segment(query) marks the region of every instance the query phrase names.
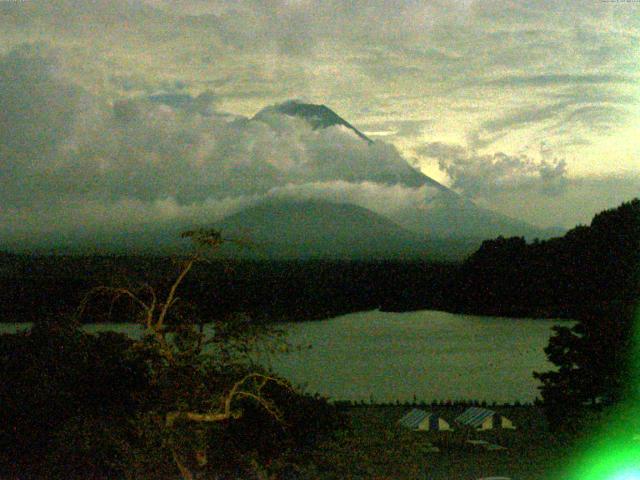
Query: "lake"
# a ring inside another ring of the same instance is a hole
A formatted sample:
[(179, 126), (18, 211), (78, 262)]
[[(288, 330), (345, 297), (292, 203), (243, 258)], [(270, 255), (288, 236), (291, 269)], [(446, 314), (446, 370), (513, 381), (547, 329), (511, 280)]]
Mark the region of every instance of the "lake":
[[(285, 354), (261, 354), (259, 360), (297, 385), (303, 385), (307, 391), (328, 396), (335, 400), (412, 401), (415, 395), (418, 401), (469, 399), (503, 402), (532, 402), (538, 395), (538, 383), (532, 376), (532, 371), (545, 371), (552, 368), (543, 351), (552, 333), (551, 326), (558, 324), (571, 325), (572, 322), (557, 320), (517, 319), (463, 315), (434, 311), (399, 313), (368, 311), (340, 316), (329, 320), (283, 324), (291, 344), (311, 347)], [(87, 325), (88, 331), (114, 330), (134, 334), (138, 326), (127, 324)], [(0, 324), (1, 331), (16, 331), (16, 324)]]
[(290, 342), (302, 345), (310, 344), (312, 348), (277, 356), (269, 360), (274, 369), (295, 383), (305, 385), (308, 391), (321, 393), (335, 399), (389, 401), (411, 401), (415, 395), (418, 400), (474, 399), (501, 402), (532, 402), (538, 395), (538, 383), (532, 376), (532, 371), (545, 371), (554, 367), (547, 360), (543, 350), (552, 334), (551, 327), (557, 324), (571, 325), (572, 322), (557, 320), (517, 319), (460, 315), (436, 311), (423, 311), (403, 313), (369, 311), (350, 314), (324, 321), (286, 324)]

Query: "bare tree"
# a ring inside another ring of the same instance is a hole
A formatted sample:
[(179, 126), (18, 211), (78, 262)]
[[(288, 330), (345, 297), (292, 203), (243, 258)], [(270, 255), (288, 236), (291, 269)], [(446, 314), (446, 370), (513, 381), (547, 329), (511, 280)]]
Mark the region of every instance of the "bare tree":
[[(164, 293), (146, 283), (134, 288), (100, 286), (89, 291), (82, 301), (77, 312), (78, 319), (85, 313), (88, 305), (98, 297), (108, 298), (112, 307), (119, 300), (127, 300), (135, 306), (138, 313), (136, 320), (143, 326), (145, 335), (133, 347), (138, 351), (144, 351), (149, 360), (151, 385), (165, 385), (164, 390), (142, 415), (149, 417), (160, 432), (183, 479), (194, 480), (194, 469), (208, 465), (206, 433), (207, 426), (242, 418), (243, 412), (240, 404), (242, 400), (253, 401), (278, 422), (283, 422), (283, 412), (264, 390), (269, 385), (276, 385), (292, 391), (289, 383), (273, 375), (235, 368), (237, 359), (231, 351), (245, 352), (261, 335), (256, 328), (229, 330), (223, 321), (215, 324), (213, 333), (205, 334), (204, 323), (188, 315), (184, 319), (178, 314), (172, 316), (180, 299), (177, 294), (179, 288), (196, 263), (207, 261), (207, 252), (219, 249), (222, 244), (233, 240), (223, 238), (219, 232), (210, 230), (184, 232), (181, 237), (192, 239), (194, 251), (180, 261), (177, 275)], [(177, 433), (195, 438), (195, 442), (178, 442), (175, 438)], [(180, 451), (183, 444), (194, 445), (190, 455)], [(262, 335), (269, 337), (278, 331), (261, 330)], [(241, 325), (248, 326), (250, 322), (245, 322)], [(196, 460), (190, 462), (187, 457)]]

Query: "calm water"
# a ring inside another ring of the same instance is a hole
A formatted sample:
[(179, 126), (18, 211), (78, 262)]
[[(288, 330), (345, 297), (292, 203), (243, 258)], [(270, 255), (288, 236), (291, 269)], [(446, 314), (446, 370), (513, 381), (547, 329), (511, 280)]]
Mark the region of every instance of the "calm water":
[[(298, 345), (311, 345), (311, 349), (303, 349), (286, 354), (262, 355), (259, 359), (296, 384), (336, 399), (385, 401), (412, 400), (415, 395), (418, 400), (474, 399), (500, 402), (533, 401), (538, 394), (537, 383), (532, 376), (533, 371), (545, 371), (552, 368), (543, 351), (548, 342), (552, 325), (568, 322), (530, 319), (515, 319), (458, 315), (435, 311), (425, 311), (405, 313), (388, 313), (370, 311), (351, 314), (324, 321), (285, 324), (289, 341)], [(123, 324), (86, 326), (88, 331), (115, 330), (135, 335), (140, 332), (138, 326)], [(16, 325), (0, 323), (0, 331), (15, 331)]]
[(335, 399), (368, 400), (372, 397), (377, 401), (412, 400), (414, 395), (420, 400), (473, 399), (502, 402), (533, 401), (538, 395), (537, 382), (532, 376), (533, 371), (545, 371), (552, 368), (543, 351), (551, 334), (552, 325), (568, 322), (530, 319), (515, 319), (458, 315), (435, 311), (424, 311), (405, 313), (388, 313), (371, 311), (351, 314), (320, 322), (311, 322), (287, 325), (290, 341), (301, 345), (310, 344), (313, 348), (278, 356), (270, 361), (274, 369), (295, 383), (305, 385), (310, 392), (319, 392)]

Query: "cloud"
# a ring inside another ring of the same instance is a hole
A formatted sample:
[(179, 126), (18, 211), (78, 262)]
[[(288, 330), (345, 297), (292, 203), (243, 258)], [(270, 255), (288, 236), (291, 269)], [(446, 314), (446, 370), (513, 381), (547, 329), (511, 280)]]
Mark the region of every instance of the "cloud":
[[(209, 224), (259, 201), (258, 197), (243, 196), (217, 200), (208, 199), (202, 202), (187, 204), (181, 204), (171, 197), (147, 201), (126, 197), (110, 200), (102, 200), (79, 198), (37, 205), (33, 208), (12, 208), (0, 210), (7, 220), (0, 225), (0, 238), (7, 242), (28, 241), (36, 235), (45, 243), (53, 245), (60, 236), (71, 235), (81, 232), (111, 232), (116, 235), (125, 232), (137, 232), (152, 228), (175, 225), (196, 225)], [(44, 218), (56, 221), (43, 221)]]
[(383, 137), (385, 136), (404, 137), (419, 137), (427, 127), (433, 124), (433, 120), (395, 120), (391, 121), (367, 122), (360, 125), (366, 135)]
[[(6, 219), (0, 226), (0, 241), (15, 248), (70, 246), (97, 247), (101, 246), (120, 247), (126, 242), (126, 233), (145, 234), (148, 241), (164, 241), (171, 240), (157, 236), (199, 225), (210, 225), (227, 216), (260, 203), (281, 200), (320, 200), (358, 205), (391, 218), (399, 213), (415, 210), (427, 212), (438, 191), (432, 187), (426, 186), (415, 188), (402, 185), (386, 185), (370, 182), (354, 183), (343, 181), (291, 184), (274, 188), (262, 194), (240, 195), (221, 198), (208, 198), (190, 203), (182, 203), (170, 196), (149, 201), (145, 201), (127, 196), (109, 200), (85, 198), (77, 198), (56, 202), (46, 202), (26, 208), (0, 208), (0, 214)], [(81, 245), (89, 239), (91, 245)]]
[(524, 127), (533, 123), (538, 123), (555, 118), (567, 108), (571, 104), (568, 102), (559, 102), (541, 107), (527, 107), (518, 109), (510, 113), (482, 123), (481, 130), (491, 133), (495, 133)]
[(369, 144), (343, 125), (314, 130), (306, 120), (267, 110), (254, 119), (221, 113), (215, 109), (215, 96), (207, 93), (195, 96), (185, 93), (173, 93), (120, 99), (112, 103), (75, 86), (60, 75), (55, 59), (44, 58), (38, 48), (22, 47), (0, 58), (0, 105), (2, 117), (0, 160), (7, 174), (0, 177), (0, 207), (4, 216), (12, 219), (1, 228), (2, 235), (24, 238), (32, 232), (49, 235), (54, 232), (101, 229), (134, 229), (138, 226), (176, 222), (207, 223), (261, 201), (278, 198), (326, 199), (338, 202), (354, 203), (384, 214), (411, 207), (426, 208), (426, 201), (437, 192), (436, 188), (416, 185), (417, 172), (411, 168), (392, 145), (381, 142)]
[(41, 57), (13, 52), (0, 60), (0, 82), (11, 87), (3, 90), (0, 105), (5, 113), (2, 132), (5, 148), (2, 159), (21, 176), (23, 191), (37, 189), (65, 196), (90, 195), (114, 198), (124, 196), (149, 201), (168, 195), (185, 203), (209, 197), (222, 197), (234, 194), (263, 193), (274, 187), (294, 183), (337, 180), (401, 182), (406, 175), (414, 173), (393, 146), (380, 142), (371, 145), (357, 137), (348, 129), (338, 126), (316, 130), (304, 120), (276, 113), (261, 115), (259, 120), (220, 114), (211, 108), (211, 98), (204, 93), (195, 98), (187, 94), (167, 94), (120, 100), (111, 105), (54, 79), (48, 66), (41, 66)]
[(523, 87), (545, 87), (561, 85), (582, 85), (605, 84), (636, 84), (638, 80), (634, 77), (629, 76), (605, 74), (545, 74), (543, 75), (508, 75), (498, 79), (487, 82), (488, 85)]
[(535, 189), (548, 194), (559, 194), (566, 184), (566, 161), (553, 157), (551, 150), (544, 143), (540, 147), (540, 158), (536, 160), (526, 155), (510, 155), (500, 152), (489, 154), (479, 154), (473, 149), (466, 148), (459, 145), (452, 145), (439, 142), (432, 142), (421, 147), (417, 152), (422, 155), (437, 159), (439, 168), (447, 174), (451, 181), (453, 188), (471, 197), (490, 197), (497, 192), (509, 191), (514, 192), (524, 188)]
[(630, 172), (617, 174), (568, 176), (566, 161), (556, 155), (556, 145), (539, 144), (536, 157), (521, 154), (511, 155), (502, 153), (480, 154), (470, 147), (439, 142), (432, 142), (421, 147), (420, 154), (437, 160), (440, 167), (450, 178), (453, 188), (473, 198), (476, 204), (514, 218), (524, 218), (533, 224), (543, 227), (554, 227), (573, 228), (577, 223), (588, 224), (596, 213), (637, 197), (640, 190), (640, 175)]
[[(2, 53), (23, 39), (42, 38), (52, 42), (59, 55), (44, 50), (11, 54), (17, 58), (42, 56), (42, 65), (9, 69), (9, 57), (3, 56), (3, 77), (11, 80), (0, 111), (0, 159), (3, 171), (0, 180), (0, 201), (5, 208), (39, 208), (55, 196), (66, 202), (111, 205), (125, 199), (149, 205), (171, 199), (182, 209), (221, 199), (258, 195), (290, 185), (340, 182), (388, 185), (402, 180), (405, 170), (394, 148), (377, 141), (375, 149), (364, 149), (344, 131), (313, 132), (295, 119), (277, 118), (262, 124), (247, 117), (265, 105), (300, 96), (329, 105), (375, 139), (395, 141), (409, 155), (427, 136), (464, 145), (470, 158), (481, 152), (500, 164), (493, 153), (535, 145), (542, 138), (554, 145), (555, 154), (568, 160), (572, 172), (637, 170), (637, 90), (640, 19), (619, 5), (583, 0), (571, 2), (509, 0), (406, 2), (379, 0), (358, 3), (346, 0), (122, 0), (110, 1), (55, 0), (48, 2), (10, 2), (0, 8)], [(216, 98), (202, 110), (178, 105), (212, 88)], [(544, 167), (520, 175), (520, 189), (527, 185), (540, 193)], [(173, 106), (143, 98), (160, 90), (180, 93)], [(523, 149), (536, 165), (541, 162), (536, 147)], [(380, 165), (373, 168), (363, 160), (372, 151)], [(561, 177), (553, 160), (546, 160), (551, 176)], [(245, 117), (222, 115), (221, 109), (242, 113)], [(12, 110), (6, 100), (10, 95), (19, 106)]]
[(601, 90), (596, 92), (585, 89), (579, 89), (568, 92), (550, 95), (550, 99), (541, 100), (537, 105), (521, 107), (482, 122), (479, 127), (468, 134), (467, 139), (471, 148), (480, 149), (485, 148), (499, 140), (519, 130), (527, 129), (537, 131), (540, 136), (556, 135), (558, 144), (563, 143), (564, 139), (582, 135), (608, 135), (624, 124), (629, 112), (625, 105), (638, 103), (627, 96)]
[(567, 126), (571, 126), (571, 130), (576, 130), (580, 129), (603, 135), (610, 133), (616, 126), (620, 125), (627, 114), (626, 110), (618, 106), (610, 105), (586, 105), (574, 109), (573, 111), (569, 112), (559, 121), (549, 128), (549, 130), (562, 132), (567, 130)]
[(527, 219), (534, 224), (544, 227), (560, 226), (566, 228), (571, 228), (579, 224), (589, 224), (595, 214), (605, 209), (611, 208), (637, 197), (640, 190), (640, 175), (634, 174), (594, 175), (569, 178), (565, 179), (563, 189), (556, 195), (541, 195), (539, 190), (535, 186), (520, 188), (515, 195), (510, 191), (494, 191), (490, 197), (483, 198), (478, 201), (483, 206), (510, 216), (521, 216), (526, 215)]
[(76, 108), (81, 100), (81, 91), (59, 78), (55, 66), (53, 54), (41, 45), (18, 47), (0, 58), (0, 157), (5, 182), (20, 181), (20, 176), (32, 173), (34, 159), (54, 154), (57, 148), (69, 134), (75, 119)]
[(265, 198), (274, 199), (328, 200), (338, 203), (344, 203), (355, 204), (392, 218), (400, 212), (407, 210), (428, 210), (432, 199), (436, 197), (439, 192), (436, 188), (425, 185), (418, 187), (410, 187), (401, 184), (389, 185), (365, 181), (356, 183), (339, 180), (328, 182), (316, 182), (298, 185), (292, 184), (270, 190)]

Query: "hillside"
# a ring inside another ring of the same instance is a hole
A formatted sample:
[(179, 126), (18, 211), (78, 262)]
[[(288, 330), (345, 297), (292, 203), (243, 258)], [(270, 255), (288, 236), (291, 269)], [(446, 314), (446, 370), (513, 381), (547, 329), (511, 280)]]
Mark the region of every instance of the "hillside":
[(408, 258), (425, 256), (428, 250), (425, 240), (418, 235), (403, 228), (382, 216), (359, 206), (318, 200), (308, 201), (287, 201), (283, 200), (265, 203), (244, 210), (228, 217), (215, 226), (232, 237), (247, 239), (255, 245), (249, 255), (283, 258), (367, 258), (371, 257)]

